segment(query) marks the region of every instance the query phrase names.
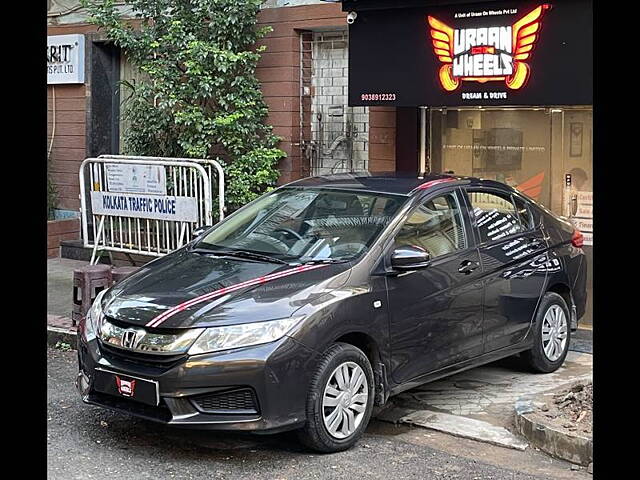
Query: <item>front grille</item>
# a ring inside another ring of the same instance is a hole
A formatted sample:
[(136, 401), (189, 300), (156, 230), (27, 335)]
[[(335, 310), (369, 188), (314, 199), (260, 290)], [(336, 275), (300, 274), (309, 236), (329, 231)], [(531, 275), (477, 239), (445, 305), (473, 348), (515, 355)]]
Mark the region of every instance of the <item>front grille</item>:
[(254, 392), (249, 388), (238, 389), (206, 394), (193, 397), (192, 401), (198, 410), (205, 413), (234, 414), (253, 414), (258, 413), (258, 407)]
[(99, 344), (102, 355), (111, 362), (116, 361), (121, 361), (133, 365), (139, 365), (158, 368), (164, 371), (171, 368), (179, 363), (187, 357), (185, 353), (174, 355), (168, 355), (150, 354), (142, 353), (110, 346), (100, 341)]

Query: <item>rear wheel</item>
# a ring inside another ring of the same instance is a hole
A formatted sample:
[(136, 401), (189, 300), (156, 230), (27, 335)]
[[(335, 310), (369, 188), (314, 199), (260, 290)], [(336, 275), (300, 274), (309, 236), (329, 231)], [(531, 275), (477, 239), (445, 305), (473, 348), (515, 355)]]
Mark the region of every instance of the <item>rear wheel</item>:
[(302, 443), (313, 450), (329, 453), (345, 450), (354, 445), (362, 435), (370, 419), (373, 407), (374, 393), (374, 385), (372, 368), (365, 354), (357, 348), (349, 344), (337, 343), (329, 348), (324, 354), (310, 383), (306, 406), (307, 420), (304, 428), (299, 431), (299, 437)]
[(568, 352), (571, 334), (569, 310), (563, 297), (553, 292), (548, 292), (543, 297), (538, 310), (534, 327), (534, 346), (528, 351), (524, 352), (522, 356), (526, 363), (535, 371), (543, 373), (549, 373), (558, 369), (564, 361)]

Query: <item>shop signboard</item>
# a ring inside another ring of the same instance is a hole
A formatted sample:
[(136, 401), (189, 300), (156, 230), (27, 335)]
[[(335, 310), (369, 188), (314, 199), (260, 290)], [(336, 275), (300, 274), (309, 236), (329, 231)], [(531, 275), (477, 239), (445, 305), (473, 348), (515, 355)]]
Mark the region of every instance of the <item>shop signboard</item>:
[(514, 105), (523, 106), (559, 105), (592, 105), (592, 0), (543, 1), (494, 2), (359, 11), (356, 19), (350, 26), (349, 77), (349, 104), (353, 106), (367, 105), (412, 106), (468, 106)]
[(198, 221), (196, 197), (118, 193), (99, 191), (91, 191), (92, 211), (94, 215), (100, 215), (174, 221), (194, 222)]
[(68, 35), (55, 35), (47, 37), (47, 84), (80, 84), (84, 83), (84, 64), (85, 38), (83, 34), (70, 34)]

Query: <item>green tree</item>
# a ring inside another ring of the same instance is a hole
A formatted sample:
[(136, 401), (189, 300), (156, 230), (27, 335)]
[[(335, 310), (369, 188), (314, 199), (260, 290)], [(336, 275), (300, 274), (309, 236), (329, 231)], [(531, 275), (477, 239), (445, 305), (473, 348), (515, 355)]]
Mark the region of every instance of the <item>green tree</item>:
[(271, 27), (257, 27), (257, 17), (262, 0), (133, 0), (128, 3), (138, 21), (135, 25), (123, 19), (113, 0), (81, 0), (90, 13), (90, 22), (100, 26), (141, 73), (145, 81), (126, 85), (128, 99), (124, 113), (129, 127), (124, 134), (125, 152), (133, 155), (178, 156), (197, 158), (219, 158), (223, 162), (227, 180), (227, 205), (233, 211), (272, 188), (278, 177), (277, 163), (286, 154), (276, 147), (279, 139), (264, 122), (268, 112), (255, 72), (263, 47), (257, 48), (255, 43), (270, 31)]

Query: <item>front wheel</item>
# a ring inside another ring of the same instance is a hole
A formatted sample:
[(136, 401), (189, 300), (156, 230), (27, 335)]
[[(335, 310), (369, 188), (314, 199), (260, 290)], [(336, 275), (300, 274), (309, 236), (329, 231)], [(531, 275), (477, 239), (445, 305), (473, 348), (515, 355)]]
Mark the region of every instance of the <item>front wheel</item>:
[(310, 383), (306, 406), (307, 422), (299, 432), (300, 442), (314, 450), (327, 453), (345, 450), (354, 445), (362, 435), (370, 419), (373, 407), (374, 393), (373, 371), (367, 357), (360, 349), (348, 344), (336, 343), (325, 352)]
[(523, 357), (527, 364), (536, 372), (549, 373), (558, 369), (564, 361), (568, 353), (571, 335), (569, 310), (563, 297), (553, 292), (548, 292), (543, 296), (538, 310), (533, 328), (535, 337), (533, 348), (523, 353)]

